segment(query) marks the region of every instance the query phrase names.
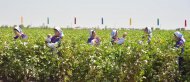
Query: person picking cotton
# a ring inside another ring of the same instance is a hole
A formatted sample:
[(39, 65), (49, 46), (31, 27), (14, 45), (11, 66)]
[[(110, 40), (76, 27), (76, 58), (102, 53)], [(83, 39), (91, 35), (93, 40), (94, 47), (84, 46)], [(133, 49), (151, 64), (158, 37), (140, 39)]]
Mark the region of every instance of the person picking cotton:
[(175, 43), (174, 47), (178, 49), (181, 49), (180, 53), (178, 57), (178, 66), (179, 70), (182, 75), (184, 74), (184, 68), (183, 70), (184, 66), (184, 63), (183, 65), (184, 60), (184, 56), (183, 58), (184, 52), (185, 50), (184, 49), (185, 43), (186, 41), (183, 35), (183, 34), (178, 31), (174, 32), (174, 38), (176, 43)]
[(15, 35), (14, 38), (15, 40), (20, 38), (21, 39), (27, 39), (28, 38), (27, 35), (24, 34), (22, 30), (19, 26), (15, 26), (13, 29)]
[(55, 27), (54, 30), (54, 36), (49, 35), (51, 34), (47, 35), (46, 41), (45, 41), (48, 47), (52, 48), (53, 49), (57, 49), (55, 48), (60, 47), (61, 42), (62, 38), (64, 35), (61, 28), (59, 27)]
[(97, 36), (95, 31), (94, 30), (90, 30), (90, 37), (88, 39), (87, 43), (91, 45), (99, 45), (100, 43), (100, 38)]
[(145, 38), (147, 38), (148, 41), (146, 42), (150, 43), (152, 38), (152, 29), (150, 27), (146, 27), (144, 30), (145, 34), (146, 35), (142, 37)]
[(127, 36), (127, 32), (124, 32), (123, 37), (119, 38), (118, 37), (118, 31), (116, 30), (112, 30), (111, 35), (111, 43), (114, 44), (123, 44), (125, 41), (125, 37)]

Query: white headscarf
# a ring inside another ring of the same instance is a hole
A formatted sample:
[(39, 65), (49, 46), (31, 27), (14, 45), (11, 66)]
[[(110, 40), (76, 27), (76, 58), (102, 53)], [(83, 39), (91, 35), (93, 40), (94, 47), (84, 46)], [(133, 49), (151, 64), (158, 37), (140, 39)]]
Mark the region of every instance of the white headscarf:
[(92, 30), (90, 30), (90, 37), (92, 37), (92, 33), (96, 31)]
[(150, 34), (152, 33), (152, 29), (149, 27), (147, 27), (147, 31), (149, 35)]
[(174, 35), (176, 35), (179, 39), (183, 40), (184, 43), (186, 41), (183, 36), (183, 34), (178, 31), (176, 31), (175, 33), (174, 31)]
[(112, 30), (111, 37), (117, 36), (115, 35), (119, 32), (116, 30)]
[(22, 33), (22, 29), (18, 26), (14, 27), (14, 29), (15, 29), (20, 33)]
[(57, 30), (60, 34), (61, 39), (64, 35), (61, 28), (60, 27), (56, 27), (53, 29)]

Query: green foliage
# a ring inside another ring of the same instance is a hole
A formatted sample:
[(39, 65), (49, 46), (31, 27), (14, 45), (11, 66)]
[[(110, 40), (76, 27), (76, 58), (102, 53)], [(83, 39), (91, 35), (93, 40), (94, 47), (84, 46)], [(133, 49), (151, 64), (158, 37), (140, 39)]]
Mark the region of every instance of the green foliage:
[(128, 35), (126, 38), (126, 42), (122, 45), (111, 45), (110, 40), (110, 34), (111, 30), (95, 30), (101, 39), (101, 46), (92, 46), (87, 44), (86, 42), (89, 35), (89, 30), (83, 30), (63, 29), (65, 35), (62, 42), (61, 47), (58, 48), (56, 52), (52, 52), (45, 44), (45, 39), (48, 34), (53, 34), (53, 29), (39, 29), (41, 28), (30, 29), (24, 28), (23, 30), (25, 34), (29, 37), (27, 40), (14, 40), (13, 37), (14, 35), (11, 28), (1, 28), (0, 31), (0, 79), (5, 79), (11, 81), (17, 81), (19, 82), (27, 80), (32, 80), (42, 82), (97, 82), (133, 82), (137, 81), (144, 82), (152, 82), (157, 81), (161, 82), (165, 81), (174, 82), (175, 80), (186, 81), (190, 81), (190, 59), (189, 55), (190, 51), (189, 45), (190, 46), (189, 40), (190, 36), (188, 31), (182, 31), (187, 41), (185, 45), (185, 56), (184, 54), (186, 74), (182, 76), (181, 75), (178, 70), (177, 58), (180, 50), (173, 48), (174, 43), (173, 38), (173, 31), (169, 31), (157, 30), (153, 32), (152, 42), (148, 45), (145, 40), (142, 45), (138, 44), (138, 41), (142, 39), (143, 31), (137, 30), (119, 30), (119, 36), (121, 37), (123, 32), (127, 31)]

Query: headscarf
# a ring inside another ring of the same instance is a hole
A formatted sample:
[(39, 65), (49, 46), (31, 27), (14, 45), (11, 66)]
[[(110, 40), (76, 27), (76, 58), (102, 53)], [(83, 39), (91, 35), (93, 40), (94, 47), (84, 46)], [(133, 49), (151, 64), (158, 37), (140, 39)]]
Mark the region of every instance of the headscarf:
[(90, 30), (90, 37), (92, 37), (93, 32), (96, 32), (94, 30)]
[(174, 35), (178, 37), (176, 38), (178, 38), (182, 40), (184, 43), (186, 41), (183, 36), (183, 34), (178, 31), (174, 32)]
[(146, 27), (148, 34), (151, 34), (152, 33), (152, 29), (150, 27)]
[(60, 34), (59, 38), (60, 37), (61, 39), (64, 35), (61, 28), (59, 27), (55, 27), (54, 30), (57, 30)]
[[(15, 29), (13, 30), (17, 30), (21, 35), (22, 39), (27, 39), (28, 38), (27, 35), (25, 35), (22, 31), (22, 29), (18, 26), (17, 26), (13, 28)], [(14, 39), (16, 39), (20, 36), (15, 36)]]
[(22, 34), (22, 29), (18, 26), (14, 27), (14, 29), (18, 31), (18, 32)]
[(111, 37), (117, 36), (115, 35), (119, 32), (116, 30), (112, 30)]

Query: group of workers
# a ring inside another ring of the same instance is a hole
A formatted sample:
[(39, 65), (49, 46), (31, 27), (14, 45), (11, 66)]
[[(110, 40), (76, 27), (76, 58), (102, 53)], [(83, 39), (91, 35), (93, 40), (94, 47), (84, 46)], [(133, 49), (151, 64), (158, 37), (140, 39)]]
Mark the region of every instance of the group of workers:
[[(51, 34), (47, 35), (47, 39), (45, 41), (46, 45), (50, 48), (55, 50), (56, 48), (60, 47), (61, 39), (62, 39), (64, 35), (62, 29), (59, 27), (55, 27), (54, 30), (54, 34), (53, 36), (49, 35)], [(183, 34), (178, 31), (177, 31), (175, 32), (174, 33), (174, 37), (176, 42), (174, 46), (176, 48), (180, 48), (181, 50), (181, 54), (185, 53), (184, 52), (184, 44), (186, 40), (185, 39), (183, 35)], [(118, 36), (118, 31), (116, 30), (112, 30), (111, 35), (111, 41), (112, 45), (118, 44), (120, 45), (124, 43), (125, 41), (125, 37), (127, 36), (127, 32), (124, 32), (122, 37), (120, 39)], [(97, 35), (95, 30), (90, 30), (89, 36), (90, 35), (87, 41), (88, 44), (93, 45), (100, 45), (100, 41), (101, 41), (99, 37)], [(15, 36), (14, 38), (15, 40), (20, 38), (21, 39), (26, 39), (28, 38), (26, 34), (24, 34), (22, 30), (19, 26), (15, 26), (13, 30), (14, 30)], [(147, 26), (144, 30), (145, 34), (146, 35), (142, 37), (144, 38), (147, 37), (147, 43), (150, 43), (151, 42), (152, 34), (152, 29), (148, 27)], [(181, 69), (182, 62), (183, 58), (184, 57), (180, 56), (178, 58), (179, 69)]]
[[(54, 30), (54, 34), (53, 36), (49, 35), (51, 34), (47, 35), (47, 39), (45, 40), (45, 44), (46, 43), (48, 47), (53, 48), (59, 47), (61, 42), (61, 38), (62, 39), (64, 35), (62, 29), (59, 27), (55, 27)], [(116, 44), (123, 44), (125, 41), (126, 35), (127, 37), (127, 32), (124, 32), (121, 38), (118, 37), (118, 31), (116, 30), (112, 30), (111, 35), (111, 42), (113, 45)], [(182, 48), (182, 52), (184, 52), (184, 48), (183, 48), (185, 41), (183, 34), (178, 31), (177, 31), (173, 33), (175, 34), (174, 35), (176, 43), (174, 46), (174, 47), (178, 48)], [(90, 30), (89, 36), (90, 35), (87, 41), (88, 44), (93, 45), (100, 45), (100, 41), (101, 41), (99, 37), (97, 35), (95, 30)], [(15, 36), (14, 38), (15, 40), (20, 38), (22, 39), (26, 39), (28, 38), (26, 34), (24, 34), (22, 30), (19, 26), (15, 26), (13, 30), (14, 30)], [(147, 26), (144, 30), (145, 34), (146, 35), (142, 37), (145, 38), (143, 37), (147, 37), (147, 43), (150, 43), (151, 42), (152, 34), (152, 29), (148, 27)]]

